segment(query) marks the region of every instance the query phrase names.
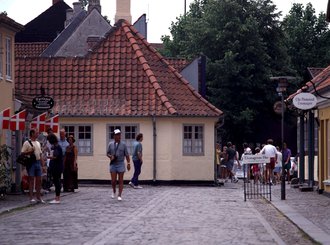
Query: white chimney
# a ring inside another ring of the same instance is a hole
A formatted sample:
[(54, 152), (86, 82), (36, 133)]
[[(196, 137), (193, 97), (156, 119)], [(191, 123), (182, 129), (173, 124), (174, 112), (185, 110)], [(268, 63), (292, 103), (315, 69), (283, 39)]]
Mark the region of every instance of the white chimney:
[(130, 0), (116, 0), (116, 7), (115, 22), (116, 22), (120, 19), (124, 19), (128, 21), (130, 23), (132, 22), (132, 18), (130, 8), (131, 3)]

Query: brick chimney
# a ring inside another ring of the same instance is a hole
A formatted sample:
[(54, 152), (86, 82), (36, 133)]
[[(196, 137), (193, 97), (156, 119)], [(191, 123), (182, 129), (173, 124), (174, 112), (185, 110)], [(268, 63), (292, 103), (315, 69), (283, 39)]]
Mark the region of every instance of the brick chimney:
[(130, 10), (130, 6), (131, 4), (130, 0), (116, 0), (116, 7), (115, 22), (116, 22), (120, 19), (124, 19), (128, 21), (130, 23), (132, 22), (132, 18)]
[(59, 2), (64, 1), (62, 0), (53, 0), (53, 5), (54, 5)]
[(89, 14), (93, 8), (94, 10), (94, 8), (98, 10), (99, 12), (100, 13), (101, 13), (101, 9), (100, 0), (89, 0), (88, 11)]

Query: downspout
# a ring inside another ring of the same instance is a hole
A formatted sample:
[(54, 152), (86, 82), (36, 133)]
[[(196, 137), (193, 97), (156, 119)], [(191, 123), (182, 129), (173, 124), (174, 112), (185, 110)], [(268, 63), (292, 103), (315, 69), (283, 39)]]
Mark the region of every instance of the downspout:
[(156, 123), (156, 117), (154, 116), (152, 117), (153, 131), (153, 184), (156, 184), (157, 179), (156, 178), (157, 174), (157, 170), (156, 157), (157, 156), (156, 151), (157, 147), (156, 146), (157, 140)]
[(305, 148), (304, 144), (305, 138), (305, 130), (304, 111), (302, 111), (300, 115), (299, 128), (299, 136), (300, 134), (299, 143), (299, 180), (300, 184), (303, 184), (305, 180), (305, 158)]
[(308, 183), (309, 187), (313, 187), (314, 185), (314, 114), (312, 110), (310, 110), (309, 113), (309, 130), (308, 149), (308, 154), (309, 174), (309, 179)]

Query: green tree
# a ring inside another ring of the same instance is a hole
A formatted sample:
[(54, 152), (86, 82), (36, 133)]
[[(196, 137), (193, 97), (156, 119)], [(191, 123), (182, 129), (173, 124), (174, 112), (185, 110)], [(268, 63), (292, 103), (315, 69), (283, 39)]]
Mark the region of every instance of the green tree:
[(286, 64), (288, 60), (283, 40), (283, 33), (280, 27), (279, 14), (275, 12), (275, 7), (270, 0), (227, 0), (223, 1), (211, 0), (195, 0), (190, 6), (190, 10), (185, 16), (181, 16), (170, 27), (172, 39), (168, 36), (163, 37), (165, 47), (163, 54), (174, 56), (194, 57), (201, 53), (205, 54), (208, 58), (207, 73), (207, 90), (208, 99), (219, 108), (225, 112), (225, 125), (222, 134), (224, 140), (231, 140), (238, 143), (248, 140), (261, 140), (257, 134), (256, 129), (259, 124), (260, 120), (273, 114), (272, 106), (276, 97), (274, 97), (276, 84), (270, 81), (269, 77), (282, 74), (287, 74), (288, 70)]
[(330, 35), (327, 22), (326, 21), (326, 17), (324, 13), (320, 13), (318, 17), (315, 14), (315, 10), (310, 2), (305, 7), (301, 4), (293, 4), (293, 5), (288, 15), (284, 18), (281, 26), (285, 34), (285, 39), (288, 51), (292, 64), (292, 68), (296, 71), (297, 76), (302, 77), (301, 82), (306, 83), (310, 78), (306, 67), (325, 67), (329, 65), (330, 55)]

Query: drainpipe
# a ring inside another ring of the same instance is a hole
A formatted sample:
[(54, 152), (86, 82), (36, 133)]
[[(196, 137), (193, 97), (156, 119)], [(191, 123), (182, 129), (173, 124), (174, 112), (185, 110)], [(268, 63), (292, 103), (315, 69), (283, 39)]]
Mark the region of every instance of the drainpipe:
[(314, 114), (312, 110), (310, 110), (309, 113), (309, 130), (308, 149), (308, 155), (309, 173), (309, 179), (308, 183), (309, 187), (313, 187), (314, 185)]
[(304, 144), (305, 138), (305, 128), (304, 115), (304, 111), (302, 111), (300, 115), (299, 128), (300, 133), (299, 144), (299, 180), (300, 184), (303, 184), (305, 180), (305, 173), (304, 169), (305, 165), (305, 148)]
[[(215, 123), (214, 130), (214, 149), (216, 149), (217, 137), (218, 137), (217, 132), (218, 134), (218, 129), (222, 127), (224, 124), (224, 116), (221, 116), (218, 121), (218, 122)], [(217, 163), (215, 157), (216, 159), (216, 151), (214, 154), (214, 183), (216, 186), (217, 182)]]
[(157, 168), (156, 161), (156, 155), (157, 157), (156, 150), (157, 137), (156, 126), (156, 117), (154, 116), (152, 117), (153, 131), (153, 182), (155, 185), (156, 181), (156, 173), (157, 175), (156, 166)]

